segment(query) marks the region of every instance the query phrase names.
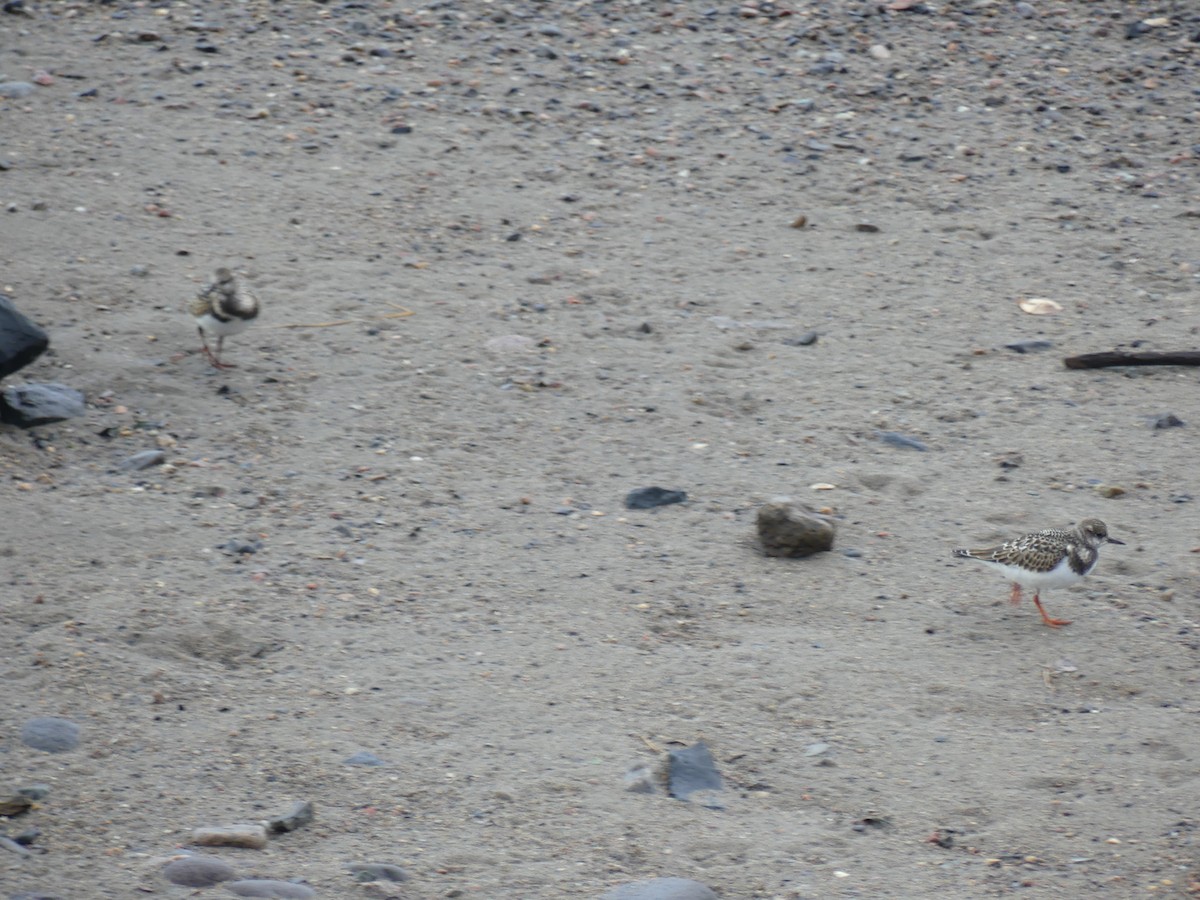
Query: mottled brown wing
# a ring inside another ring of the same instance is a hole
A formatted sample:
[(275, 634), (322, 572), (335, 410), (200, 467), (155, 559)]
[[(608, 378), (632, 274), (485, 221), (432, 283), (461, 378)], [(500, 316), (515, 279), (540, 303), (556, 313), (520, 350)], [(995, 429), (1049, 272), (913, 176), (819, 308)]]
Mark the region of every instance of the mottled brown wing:
[(189, 313), (194, 317), (200, 317), (211, 311), (211, 291), (205, 290), (195, 297), (189, 304)]
[(1008, 565), (1017, 565), (1035, 572), (1049, 572), (1059, 563), (1063, 556), (1065, 538), (1069, 537), (1069, 533), (1058, 530), (1048, 530), (1028, 535), (989, 549), (970, 552), (973, 557), (997, 562)]

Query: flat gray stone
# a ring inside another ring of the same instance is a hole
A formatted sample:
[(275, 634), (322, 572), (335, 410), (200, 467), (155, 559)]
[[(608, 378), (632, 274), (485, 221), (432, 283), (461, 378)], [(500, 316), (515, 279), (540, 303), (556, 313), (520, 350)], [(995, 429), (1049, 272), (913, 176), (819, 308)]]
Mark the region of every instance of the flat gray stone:
[(225, 883), (226, 889), (239, 896), (261, 898), (276, 898), (276, 900), (308, 900), (317, 896), (316, 891), (309, 886), (292, 882), (262, 879), (248, 879)]
[(601, 900), (719, 900), (713, 891), (703, 884), (692, 880), (675, 877), (662, 877), (635, 882), (618, 887), (602, 895)]
[(24, 428), (51, 423), (85, 414), (84, 396), (80, 391), (61, 384), (24, 384), (9, 386), (0, 393), (0, 420)]
[(408, 873), (401, 867), (396, 865), (381, 863), (348, 863), (345, 868), (360, 882), (370, 882), (374, 881), (398, 883), (408, 881)]
[(237, 876), (233, 867), (218, 858), (205, 856), (192, 856), (174, 860), (163, 867), (162, 874), (172, 883), (183, 886), (199, 888), (212, 886), (221, 882), (234, 880)]
[(81, 730), (79, 725), (70, 720), (56, 717), (39, 717), (28, 720), (24, 725), (21, 732), (21, 741), (28, 746), (51, 753), (69, 752), (78, 746)]

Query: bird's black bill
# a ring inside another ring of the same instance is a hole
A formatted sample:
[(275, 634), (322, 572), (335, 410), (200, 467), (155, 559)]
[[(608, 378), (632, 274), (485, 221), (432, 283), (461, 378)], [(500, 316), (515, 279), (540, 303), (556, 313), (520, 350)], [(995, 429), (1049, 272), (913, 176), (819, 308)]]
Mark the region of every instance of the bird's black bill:
[(1108, 544), (1109, 543), (1122, 545), (1126, 545), (1124, 541), (1109, 537), (1106, 539)]

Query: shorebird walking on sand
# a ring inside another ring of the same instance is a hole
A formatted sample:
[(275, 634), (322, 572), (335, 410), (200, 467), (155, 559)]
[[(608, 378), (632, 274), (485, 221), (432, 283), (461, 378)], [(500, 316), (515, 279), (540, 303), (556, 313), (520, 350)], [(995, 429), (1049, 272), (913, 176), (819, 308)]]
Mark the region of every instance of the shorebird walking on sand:
[[(220, 360), (224, 337), (244, 331), (259, 314), (259, 302), (251, 292), (238, 284), (237, 280), (229, 268), (217, 268), (215, 280), (204, 288), (190, 304), (189, 311), (196, 321), (202, 342), (202, 348), (210, 363), (218, 369), (235, 367)], [(216, 338), (216, 352), (211, 351), (208, 342), (209, 335)]]
[(1050, 529), (1028, 534), (991, 548), (977, 549), (958, 548), (953, 550), (953, 556), (980, 560), (1013, 582), (1011, 603), (1020, 603), (1022, 587), (1034, 590), (1033, 601), (1047, 626), (1056, 627), (1071, 624), (1068, 620), (1050, 618), (1040, 602), (1040, 591), (1068, 586), (1079, 581), (1093, 570), (1098, 560), (1098, 548), (1104, 543), (1121, 544), (1125, 542), (1109, 537), (1106, 523), (1096, 518), (1085, 518), (1075, 528), (1066, 530)]

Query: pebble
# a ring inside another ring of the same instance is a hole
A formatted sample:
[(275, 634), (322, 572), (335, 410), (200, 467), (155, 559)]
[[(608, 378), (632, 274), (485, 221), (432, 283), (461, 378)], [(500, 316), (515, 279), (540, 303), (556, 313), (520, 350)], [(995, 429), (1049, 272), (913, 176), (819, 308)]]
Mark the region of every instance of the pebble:
[(174, 884), (198, 888), (208, 887), (226, 881), (231, 881), (237, 877), (234, 868), (219, 858), (199, 855), (175, 859), (163, 867), (162, 874)]
[(821, 742), (808, 745), (805, 749), (803, 755), (806, 757), (818, 756), (825, 753), (830, 747), (829, 743)]
[(288, 811), (280, 815), (269, 818), (266, 825), (268, 831), (272, 834), (279, 834), (294, 831), (312, 822), (315, 814), (313, 804), (308, 801), (296, 801)]
[(922, 452), (928, 451), (927, 445), (916, 439), (898, 432), (888, 431), (877, 431), (876, 436), (883, 442), (896, 447), (912, 449)]
[(655, 773), (651, 767), (646, 765), (637, 765), (626, 772), (624, 777), (625, 791), (633, 793), (652, 794), (656, 792), (658, 781)]
[(600, 900), (717, 900), (717, 895), (704, 884), (692, 880), (675, 877), (661, 877), (634, 882), (620, 886), (602, 895)]
[(360, 751), (342, 761), (345, 765), (378, 767), (387, 765), (383, 760), (371, 753), (366, 751)]
[(84, 395), (79, 391), (61, 384), (25, 384), (6, 387), (0, 395), (0, 420), (24, 428), (53, 423), (69, 418), (81, 416), (85, 413)]
[(757, 513), (757, 531), (764, 553), (769, 556), (790, 557), (806, 557), (818, 552), (831, 550), (834, 544), (835, 528), (833, 521), (800, 503), (785, 497), (776, 499), (762, 506)]
[(668, 753), (668, 788), (670, 796), (677, 799), (687, 801), (691, 795), (699, 791), (722, 790), (722, 780), (710, 751), (704, 742), (701, 741), (690, 747), (680, 750), (673, 750)]
[(4, 797), (0, 797), (0, 816), (9, 817), (13, 817), (21, 814), (29, 810), (33, 804), (33, 800), (29, 797), (20, 792)]
[(228, 826), (202, 827), (194, 829), (192, 833), (192, 842), (201, 846), (225, 846), (255, 849), (262, 849), (267, 846), (268, 836), (265, 828), (258, 824), (235, 824)]
[(248, 879), (225, 883), (226, 889), (236, 895), (244, 897), (273, 898), (280, 900), (306, 900), (317, 897), (316, 891), (306, 885), (294, 882), (263, 879)]
[(1051, 341), (1039, 339), (1030, 339), (1012, 342), (1005, 345), (1006, 349), (1009, 349), (1021, 354), (1051, 349), (1054, 345)]
[(348, 863), (345, 867), (359, 882), (381, 881), (398, 883), (408, 881), (408, 874), (401, 866), (383, 863)]
[(18, 81), (8, 82), (0, 83), (0, 97), (10, 99), (22, 99), (29, 96), (35, 91), (35, 85), (29, 82)]
[(20, 312), (9, 298), (0, 295), (0, 378), (13, 373), (32, 362), (45, 351), (49, 344), (49, 338), (46, 332)]
[(68, 719), (52, 717), (37, 717), (27, 721), (22, 728), (21, 741), (28, 746), (51, 753), (69, 752), (79, 745), (81, 729), (79, 725)]
[(1164, 429), (1172, 427), (1182, 427), (1185, 423), (1172, 413), (1165, 413), (1155, 418), (1153, 427), (1156, 429)]
[(138, 452), (125, 459), (120, 465), (120, 469), (124, 471), (139, 471), (165, 462), (165, 452), (160, 449), (151, 449)]
[(819, 336), (817, 331), (809, 331), (800, 335), (783, 339), (784, 344), (790, 346), (809, 346), (816, 343)]
[(625, 498), (625, 507), (629, 509), (648, 509), (661, 506), (685, 502), (687, 498), (686, 492), (655, 487), (645, 487), (630, 491)]

